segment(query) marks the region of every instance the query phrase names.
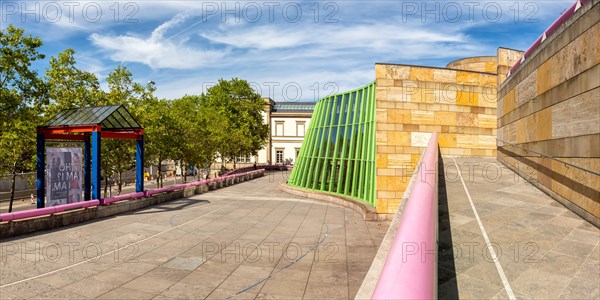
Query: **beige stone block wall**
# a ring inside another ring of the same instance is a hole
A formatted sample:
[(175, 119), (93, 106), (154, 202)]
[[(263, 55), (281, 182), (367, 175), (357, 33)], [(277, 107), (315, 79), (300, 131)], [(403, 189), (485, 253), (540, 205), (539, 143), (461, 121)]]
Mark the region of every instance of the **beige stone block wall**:
[(511, 67), (521, 58), (525, 51), (522, 51), (499, 47), (497, 54), (497, 63), (498, 85), (505, 81), (508, 73)]
[(498, 64), (497, 56), (481, 56), (479, 57), (473, 57), (461, 59), (451, 62), (447, 64), (446, 68), (451, 69), (471, 71), (492, 73), (496, 73)]
[(497, 59), (494, 55), (493, 59), (485, 57), (462, 60), (454, 63), (455, 69), (447, 69), (400, 65), (376, 64), (376, 161), (377, 173), (376, 177), (377, 197), (377, 213), (395, 213), (416, 166), (428, 142), (432, 132), (438, 132), (440, 145), (442, 154), (460, 155), (496, 156), (496, 144), (495, 140), (497, 124), (496, 110), (497, 102), (497, 79), (495, 74), (460, 70), (458, 68), (483, 68), (482, 63), (491, 65), (490, 70), (495, 72), (497, 68)]
[(575, 212), (594, 223), (599, 225), (600, 215), (600, 176), (573, 167), (549, 158), (543, 158), (534, 152), (542, 153), (595, 172), (600, 172), (600, 46), (600, 5), (596, 2), (582, 7), (567, 24), (562, 27), (542, 45), (538, 51), (501, 85), (498, 96), (498, 138), (505, 141), (530, 150), (525, 152), (522, 148), (500, 143), (498, 149), (498, 159), (516, 169), (533, 183), (553, 196)]

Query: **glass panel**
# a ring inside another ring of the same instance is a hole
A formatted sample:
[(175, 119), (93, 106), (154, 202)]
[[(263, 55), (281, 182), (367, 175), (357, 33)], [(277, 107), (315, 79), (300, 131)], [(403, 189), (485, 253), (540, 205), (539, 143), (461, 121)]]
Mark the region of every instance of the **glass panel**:
[(354, 117), (356, 109), (356, 93), (351, 93), (350, 98), (350, 111), (351, 109), (350, 119), (348, 120), (348, 124), (353, 124), (355, 120), (354, 121)]
[(118, 124), (114, 124), (119, 128), (131, 128), (131, 127), (121, 114), (120, 114), (117, 109), (111, 116), (112, 117), (116, 120), (117, 120)]
[(103, 111), (98, 115), (96, 121), (94, 122), (98, 123), (104, 120), (105, 119), (115, 111), (119, 106), (108, 106), (105, 111)]
[(101, 124), (103, 129), (118, 129), (118, 122), (112, 116), (107, 117)]
[(80, 121), (83, 123), (88, 124), (97, 124), (103, 120), (104, 119), (98, 116), (110, 109), (110, 107), (95, 107), (93, 108), (89, 108), (87, 112), (86, 113), (86, 117)]
[(73, 113), (63, 120), (61, 125), (80, 125), (76, 122), (81, 118), (81, 110), (74, 110)]
[(373, 205), (375, 193), (374, 185), (375, 175), (375, 151), (373, 150), (375, 138), (374, 134), (375, 94), (371, 92), (374, 87), (373, 83), (354, 91), (337, 94), (321, 99), (316, 108), (305, 103), (296, 105), (295, 109), (304, 109), (309, 106), (314, 109), (313, 119), (306, 130), (307, 134), (302, 147), (307, 147), (306, 151), (301, 151), (297, 161), (302, 162), (299, 167), (292, 169), (291, 179), (288, 184), (304, 188), (342, 194), (361, 200)]
[(60, 113), (49, 121), (48, 124), (48, 126), (57, 126), (61, 125), (63, 121), (69, 117), (69, 116), (75, 112), (75, 110), (70, 110)]
[[(119, 105), (114, 105), (112, 106), (94, 107), (90, 107), (77, 109), (73, 109), (62, 112), (53, 117), (53, 118), (44, 124), (44, 126), (69, 126), (84, 125), (99, 124), (110, 115), (116, 112), (121, 106)], [(129, 116), (133, 122), (139, 126), (130, 115)], [(125, 116), (120, 118), (124, 121)], [(124, 122), (122, 123), (126, 124), (129, 122)], [(126, 128), (130, 126), (122, 126)], [(122, 110), (127, 113), (125, 109)]]
[(89, 124), (92, 122), (85, 122), (85, 120), (89, 118), (87, 117), (93, 112), (93, 108), (84, 108), (77, 110), (75, 114), (70, 118), (70, 123), (73, 125)]

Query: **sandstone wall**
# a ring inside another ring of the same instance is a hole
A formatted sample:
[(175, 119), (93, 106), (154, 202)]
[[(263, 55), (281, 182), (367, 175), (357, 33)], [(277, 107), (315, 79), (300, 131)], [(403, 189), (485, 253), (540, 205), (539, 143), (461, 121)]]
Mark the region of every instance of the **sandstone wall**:
[(524, 53), (523, 51), (499, 47), (497, 54), (497, 63), (498, 85), (505, 81), (509, 72), (510, 68), (519, 60)]
[[(574, 168), (552, 159), (543, 157), (535, 152), (542, 153), (596, 172), (600, 172), (600, 10), (599, 1), (593, 1), (581, 8), (547, 40), (500, 87), (498, 97), (498, 138), (506, 143), (498, 142), (498, 159), (502, 162), (518, 171), (521, 175), (583, 217), (598, 225), (600, 216), (600, 176)], [(526, 151), (518, 147), (522, 147), (533, 151)], [(507, 143), (520, 146), (512, 146)]]
[[(478, 72), (404, 65), (376, 64), (376, 185), (377, 189), (376, 202), (377, 213), (395, 213), (399, 205), (407, 185), (432, 132), (439, 132), (439, 143), (442, 154), (457, 155), (496, 156), (496, 134), (497, 76), (493, 73)], [(496, 66), (496, 57), (492, 63)]]
[(473, 57), (456, 60), (447, 64), (446, 68), (451, 69), (463, 70), (468, 71), (484, 72), (491, 73), (496, 73), (497, 69), (498, 61), (496, 56), (481, 56), (477, 57)]

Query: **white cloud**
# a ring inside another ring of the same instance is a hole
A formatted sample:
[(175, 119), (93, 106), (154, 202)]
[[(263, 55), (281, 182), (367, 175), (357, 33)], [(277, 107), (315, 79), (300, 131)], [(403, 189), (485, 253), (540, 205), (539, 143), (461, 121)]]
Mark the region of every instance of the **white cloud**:
[(148, 38), (130, 35), (122, 35), (114, 36), (95, 33), (90, 36), (90, 39), (94, 45), (102, 49), (111, 53), (110, 58), (115, 61), (124, 62), (136, 62), (145, 64), (153, 68), (192, 69), (200, 67), (211, 63), (224, 57), (228, 51), (199, 49), (184, 45), (185, 39), (179, 43), (165, 37), (166, 33), (184, 22), (189, 16), (189, 14), (178, 14), (173, 18), (157, 27)]
[(465, 42), (465, 36), (455, 30), (448, 33), (441, 31), (425, 28), (406, 26), (408, 24), (372, 23), (370, 24), (340, 24), (320, 26), (314, 24), (299, 26), (285, 26), (281, 24), (272, 24), (255, 27), (248, 27), (230, 28), (225, 32), (207, 32), (199, 34), (203, 37), (215, 42), (229, 45), (239, 48), (252, 48), (262, 50), (297, 47), (309, 45), (319, 47), (325, 47), (329, 49), (360, 48), (369, 48), (376, 51), (386, 47), (390, 44), (418, 42), (423, 43), (448, 42)]
[(146, 39), (127, 35), (123, 36), (110, 36), (93, 33), (90, 38), (95, 45), (103, 49), (111, 52), (110, 58), (115, 61), (124, 62), (136, 62), (145, 64), (153, 68), (194, 69), (211, 63), (222, 58), (226, 55), (226, 51), (200, 50), (189, 47), (184, 45), (180, 45), (168, 40), (162, 39), (157, 39), (152, 37)]

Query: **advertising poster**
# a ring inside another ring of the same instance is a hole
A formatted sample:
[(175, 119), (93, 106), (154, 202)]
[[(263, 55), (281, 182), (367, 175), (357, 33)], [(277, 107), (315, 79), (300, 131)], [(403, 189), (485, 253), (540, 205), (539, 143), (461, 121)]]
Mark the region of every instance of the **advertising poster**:
[(46, 150), (46, 170), (47, 174), (46, 197), (46, 207), (56, 206), (57, 205), (78, 202), (82, 200), (82, 148), (68, 148), (48, 147)]

